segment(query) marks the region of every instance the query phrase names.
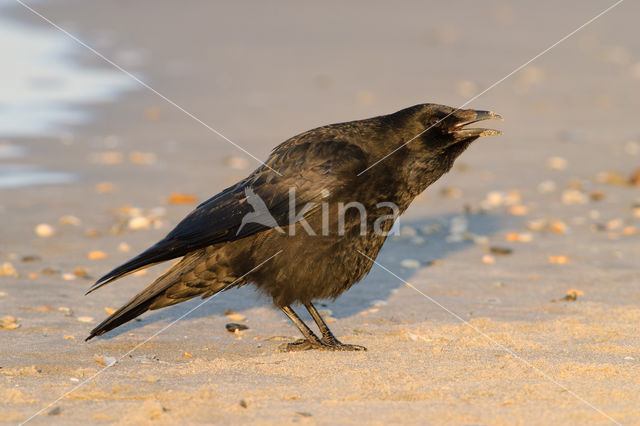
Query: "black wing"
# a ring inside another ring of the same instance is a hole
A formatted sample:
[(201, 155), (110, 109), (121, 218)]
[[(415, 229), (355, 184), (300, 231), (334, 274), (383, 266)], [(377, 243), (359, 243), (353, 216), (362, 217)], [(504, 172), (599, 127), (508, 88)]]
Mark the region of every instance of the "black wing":
[[(218, 243), (237, 240), (274, 227), (273, 221), (271, 227), (263, 224), (269, 222), (268, 214), (280, 226), (289, 225), (290, 201), (290, 188), (294, 188), (296, 213), (308, 203), (321, 200), (327, 191), (331, 192), (346, 184), (349, 179), (354, 178), (364, 165), (364, 155), (356, 145), (327, 138), (321, 142), (310, 138), (313, 134), (307, 133), (303, 137), (293, 138), (276, 148), (266, 163), (271, 167), (280, 171), (282, 177), (263, 165), (247, 178), (201, 204), (186, 217), (163, 239), (142, 253), (103, 276), (90, 288), (87, 294), (125, 275), (161, 262), (180, 257), (194, 250)], [(251, 203), (251, 193), (247, 194), (248, 187), (268, 209), (261, 211)], [(252, 214), (252, 221), (243, 224), (242, 219), (248, 214)], [(316, 202), (307, 215), (312, 213), (321, 205)]]

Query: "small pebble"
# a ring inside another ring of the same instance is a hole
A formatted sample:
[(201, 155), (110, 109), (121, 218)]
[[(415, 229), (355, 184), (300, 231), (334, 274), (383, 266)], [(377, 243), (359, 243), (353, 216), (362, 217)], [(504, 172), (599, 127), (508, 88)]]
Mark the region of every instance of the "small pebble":
[(407, 332), (407, 336), (411, 341), (416, 342), (420, 339), (420, 336), (416, 334), (409, 332)]
[(616, 171), (608, 171), (610, 172), (597, 173), (596, 180), (601, 183), (604, 183), (615, 186), (626, 186), (629, 184), (629, 180), (622, 174)]
[(569, 289), (566, 294), (561, 300), (568, 301), (576, 301), (578, 296), (581, 296), (585, 294), (581, 291), (576, 289)]
[(61, 274), (61, 271), (57, 269), (50, 267), (46, 267), (40, 272), (44, 275), (56, 275)]
[(132, 218), (131, 218), (128, 223), (128, 227), (133, 230), (136, 230), (149, 229), (151, 225), (151, 221), (147, 217), (141, 216), (137, 216)]
[(489, 237), (481, 235), (474, 235), (473, 240), (474, 243), (478, 245), (488, 245), (489, 243)]
[(39, 312), (45, 312), (54, 311), (55, 309), (55, 308), (45, 305), (41, 305), (43, 306), (38, 306), (38, 307), (34, 309)]
[(169, 195), (168, 200), (168, 204), (192, 204), (197, 202), (197, 197), (192, 194), (180, 193), (174, 192)]
[(92, 229), (88, 229), (85, 231), (85, 235), (89, 238), (97, 238), (101, 236), (101, 234), (99, 231)]
[(89, 278), (89, 276), (87, 272), (84, 268), (79, 267), (75, 269), (74, 268), (73, 274), (78, 277), (83, 278)]
[(54, 229), (51, 225), (44, 223), (37, 225), (35, 229), (35, 232), (38, 237), (44, 238), (48, 238), (54, 235), (55, 234), (55, 230)]
[(17, 321), (15, 317), (11, 316), (5, 316), (1, 318), (0, 319), (0, 328), (5, 329), (16, 329), (20, 327), (20, 325)]
[(18, 277), (18, 273), (10, 262), (4, 262), (0, 267), (0, 276), (3, 276)]
[(543, 219), (538, 219), (534, 220), (528, 221), (526, 227), (530, 230), (539, 232), (544, 230), (547, 226), (547, 221)]
[(402, 267), (412, 269), (417, 269), (420, 267), (420, 263), (418, 260), (412, 259), (404, 259), (403, 261), (402, 259), (401, 265)]
[(75, 216), (71, 215), (67, 215), (63, 216), (59, 219), (59, 223), (62, 225), (79, 226), (81, 223), (80, 219)]
[(468, 220), (463, 216), (455, 216), (451, 218), (449, 226), (449, 233), (452, 235), (456, 235), (461, 234), (466, 232), (468, 228)]
[(410, 241), (413, 244), (417, 245), (421, 245), (425, 244), (426, 240), (425, 238), (420, 236), (415, 236), (417, 237), (412, 237)]
[(554, 156), (555, 157), (551, 157), (547, 160), (546, 164), (549, 169), (556, 170), (563, 170), (567, 169), (568, 165), (568, 163), (566, 159), (562, 157)]
[(123, 252), (129, 252), (131, 249), (130, 245), (125, 242), (121, 242), (117, 247), (118, 251)]
[(640, 169), (636, 169), (632, 174), (630, 180), (630, 184), (636, 186), (640, 186)]
[(22, 263), (23, 262), (39, 262), (42, 260), (40, 256), (34, 255), (26, 255), (21, 258)]
[(81, 316), (76, 319), (80, 322), (86, 323), (90, 323), (94, 322), (94, 318), (93, 317), (85, 316)]
[(92, 153), (89, 156), (89, 162), (106, 165), (112, 165), (119, 164), (123, 162), (124, 158), (123, 154), (121, 152), (113, 151), (108, 151), (104, 152), (100, 152)]
[(570, 261), (568, 257), (561, 255), (557, 255), (553, 256), (549, 256), (547, 260), (551, 263), (558, 264), (566, 264), (570, 263)]
[(232, 332), (232, 333), (238, 331), (247, 330), (249, 327), (243, 324), (235, 323), (229, 323), (225, 326), (227, 330), (227, 331)]
[(528, 214), (528, 207), (527, 207), (523, 205), (514, 205), (509, 208), (509, 213), (516, 216), (523, 216)]
[(56, 406), (47, 412), (47, 415), (53, 416), (55, 415), (59, 415), (62, 411), (61, 407), (60, 406)]
[(426, 235), (428, 235), (439, 231), (442, 227), (440, 224), (428, 224), (430, 225), (426, 225), (421, 228), (421, 232)]
[(157, 159), (157, 155), (152, 152), (131, 152), (128, 157), (130, 163), (140, 165), (150, 165), (156, 163)]
[(93, 250), (89, 252), (87, 256), (89, 260), (98, 260), (107, 258), (108, 256), (106, 253), (100, 250)]
[(489, 249), (492, 254), (499, 255), (509, 255), (513, 253), (513, 250), (509, 248), (503, 247), (498, 247), (494, 246), (489, 248)]
[(96, 193), (101, 194), (111, 193), (114, 192), (116, 188), (115, 185), (110, 182), (100, 182), (95, 185), (94, 189)]
[(245, 317), (239, 313), (228, 310), (225, 313), (230, 321), (237, 322), (241, 322), (245, 320)]
[(103, 356), (95, 354), (94, 355), (94, 360), (99, 364), (103, 366), (109, 366), (114, 365), (117, 363), (117, 359), (113, 357)]
[(482, 258), (482, 263), (487, 264), (495, 264), (495, 257), (490, 255), (484, 255)]
[(562, 202), (566, 205), (581, 204), (585, 204), (589, 201), (587, 195), (580, 191), (571, 189), (563, 191), (562, 196)]
[(446, 187), (441, 190), (441, 195), (446, 198), (457, 199), (461, 198), (462, 196), (462, 192), (459, 188), (455, 187)]
[(502, 192), (496, 191), (492, 191), (487, 194), (487, 195), (485, 199), (486, 203), (490, 206), (494, 207), (503, 205), (505, 202), (506, 195)]
[(417, 236), (418, 233), (416, 229), (412, 227), (408, 226), (402, 226), (400, 232), (401, 237), (405, 237), (409, 238)]
[(557, 234), (565, 234), (567, 233), (569, 229), (567, 225), (562, 221), (556, 220), (555, 220), (550, 223), (550, 227), (551, 231)]
[(529, 233), (508, 233), (506, 236), (506, 240), (510, 242), (522, 242), (527, 243), (532, 241), (533, 239), (533, 235)]
[(618, 218), (619, 219), (614, 219), (607, 222), (606, 224), (606, 228), (608, 231), (612, 231), (617, 230), (621, 228), (623, 224), (623, 220)]

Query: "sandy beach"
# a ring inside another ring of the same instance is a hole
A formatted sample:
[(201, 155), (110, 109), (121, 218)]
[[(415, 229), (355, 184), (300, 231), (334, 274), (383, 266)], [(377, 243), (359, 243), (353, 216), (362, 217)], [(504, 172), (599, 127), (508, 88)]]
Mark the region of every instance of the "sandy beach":
[[(135, 84), (112, 100), (78, 104), (90, 118), (38, 136), (0, 136), (0, 148), (25, 152), (20, 158), (0, 158), (0, 166), (21, 165), (72, 177), (71, 182), (0, 188), (0, 423), (61, 424), (387, 424), (640, 424), (640, 95), (640, 39), (636, 25), (640, 4), (627, 0), (497, 85), (493, 85), (613, 4), (607, 1), (565, 2), (442, 2), (293, 4), (282, 2), (185, 5), (167, 1), (88, 2), (65, 1), (27, 4), (157, 91)], [(96, 278), (158, 241), (198, 204), (252, 172), (277, 144), (298, 133), (325, 124), (371, 117), (428, 101), (457, 107), (489, 87), (467, 107), (493, 110), (503, 115), (502, 136), (478, 140), (458, 161), (453, 170), (421, 195), (400, 219), (400, 236), (389, 238), (368, 277), (336, 300), (319, 303), (339, 340), (368, 347), (368, 352), (278, 352), (278, 345), (298, 337), (298, 332), (278, 310), (248, 286), (219, 294), (183, 318), (199, 299), (150, 313), (86, 344), (87, 332), (167, 268), (170, 262), (122, 279), (90, 295), (83, 295)], [(55, 33), (60, 31), (17, 3), (2, 11), (4, 19)], [(82, 45), (76, 44), (70, 60), (88, 69), (122, 73)], [(235, 321), (249, 326), (244, 332), (229, 333), (224, 326)]]

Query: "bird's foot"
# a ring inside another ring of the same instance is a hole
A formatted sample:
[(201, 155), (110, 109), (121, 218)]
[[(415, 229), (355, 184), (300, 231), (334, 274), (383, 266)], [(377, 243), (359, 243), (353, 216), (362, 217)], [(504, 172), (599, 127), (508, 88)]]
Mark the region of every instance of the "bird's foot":
[(344, 344), (336, 340), (330, 341), (320, 340), (313, 342), (306, 339), (300, 339), (292, 343), (281, 344), (278, 349), (283, 352), (289, 352), (311, 350), (311, 349), (331, 351), (366, 351), (367, 349), (363, 346), (358, 345)]

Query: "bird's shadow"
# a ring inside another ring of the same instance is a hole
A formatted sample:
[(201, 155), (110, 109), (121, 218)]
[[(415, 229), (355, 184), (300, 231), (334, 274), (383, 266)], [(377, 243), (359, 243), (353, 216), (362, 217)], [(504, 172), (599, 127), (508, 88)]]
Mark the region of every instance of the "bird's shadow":
[[(468, 239), (457, 242), (449, 241), (451, 221), (462, 216), (466, 219), (468, 233), (486, 236), (494, 234), (505, 226), (504, 218), (488, 214), (452, 214), (410, 221), (400, 220), (401, 235), (389, 237), (376, 260), (395, 274), (396, 278), (379, 266), (374, 265), (366, 278), (354, 286), (334, 301), (318, 301), (319, 308), (330, 307), (333, 317), (339, 318), (350, 317), (370, 308), (375, 301), (389, 299), (393, 290), (404, 285), (418, 270), (414, 267), (403, 266), (402, 261), (408, 259), (418, 261), (421, 266), (427, 266), (431, 261), (445, 258), (448, 254), (466, 249), (475, 243)], [(190, 319), (203, 318), (223, 314), (226, 309), (231, 308), (236, 312), (264, 306), (272, 306), (270, 300), (258, 294), (253, 286), (249, 285), (218, 294), (214, 303), (206, 303), (188, 315)], [(130, 322), (110, 332), (101, 338), (109, 339), (148, 324), (159, 321), (172, 322), (179, 319), (187, 312), (201, 302), (199, 298), (184, 303), (147, 314), (139, 320)], [(301, 316), (306, 317), (303, 313), (304, 309), (299, 309)]]

